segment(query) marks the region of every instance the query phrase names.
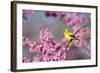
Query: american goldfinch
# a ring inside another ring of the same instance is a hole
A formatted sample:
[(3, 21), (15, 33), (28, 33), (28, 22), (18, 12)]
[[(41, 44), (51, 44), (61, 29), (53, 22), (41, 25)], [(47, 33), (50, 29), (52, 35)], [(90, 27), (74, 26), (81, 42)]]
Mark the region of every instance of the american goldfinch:
[(77, 39), (74, 34), (67, 29), (64, 29), (64, 38), (68, 40), (68, 41), (72, 41), (76, 39)]

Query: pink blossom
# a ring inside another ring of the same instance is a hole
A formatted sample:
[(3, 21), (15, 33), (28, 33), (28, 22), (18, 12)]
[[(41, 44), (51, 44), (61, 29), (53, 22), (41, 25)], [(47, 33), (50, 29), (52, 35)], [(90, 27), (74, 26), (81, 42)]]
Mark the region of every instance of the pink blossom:
[(32, 41), (27, 38), (23, 37), (23, 45), (26, 46), (31, 47), (29, 48), (34, 48), (36, 44), (36, 42), (34, 41)]
[(34, 11), (32, 10), (23, 10), (23, 19), (26, 20), (28, 19), (28, 15), (30, 14), (34, 15)]
[(73, 27), (74, 26), (79, 26), (81, 24), (85, 22), (85, 18), (76, 13), (66, 13), (66, 14), (63, 19), (64, 19), (65, 23), (69, 26)]
[(28, 63), (32, 60), (30, 58), (26, 57), (24, 57), (23, 60), (24, 63)]
[(52, 31), (51, 33), (47, 27), (43, 27), (45, 28), (41, 29), (40, 34), (40, 40), (43, 42), (48, 42), (52, 41), (54, 36), (52, 35)]
[(43, 61), (43, 57), (39, 56), (40, 57), (33, 57), (33, 62), (42, 62)]

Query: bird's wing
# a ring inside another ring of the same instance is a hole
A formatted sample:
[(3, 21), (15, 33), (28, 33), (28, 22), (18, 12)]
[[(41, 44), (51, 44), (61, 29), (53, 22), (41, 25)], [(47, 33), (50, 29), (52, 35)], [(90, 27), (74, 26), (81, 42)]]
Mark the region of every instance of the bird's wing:
[(66, 29), (64, 29), (64, 36), (67, 40), (71, 40), (73, 38), (69, 35), (73, 35), (73, 33), (72, 33)]

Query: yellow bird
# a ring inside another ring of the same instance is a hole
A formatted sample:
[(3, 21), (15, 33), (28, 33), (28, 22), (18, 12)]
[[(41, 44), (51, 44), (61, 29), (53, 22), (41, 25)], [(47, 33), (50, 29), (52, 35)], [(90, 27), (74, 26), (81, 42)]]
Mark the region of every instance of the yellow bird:
[(72, 42), (73, 40), (77, 39), (74, 34), (67, 29), (64, 29), (64, 38), (67, 39), (67, 40)]
[(67, 29), (64, 29), (64, 38), (69, 41), (66, 47), (67, 49), (69, 45), (72, 41), (73, 43), (73, 40), (80, 40), (78, 39), (77, 39), (75, 35), (83, 28), (84, 28), (88, 25), (84, 25), (84, 26), (77, 30), (74, 34)]

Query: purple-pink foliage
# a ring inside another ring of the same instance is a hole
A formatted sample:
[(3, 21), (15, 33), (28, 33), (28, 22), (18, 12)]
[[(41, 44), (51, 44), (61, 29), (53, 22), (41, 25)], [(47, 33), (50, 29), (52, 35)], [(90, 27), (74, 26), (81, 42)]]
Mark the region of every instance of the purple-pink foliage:
[(23, 10), (23, 19), (26, 20), (28, 19), (28, 15), (30, 14), (34, 15), (34, 11), (32, 10)]
[[(33, 58), (32, 62), (33, 60), (33, 62), (36, 61), (34, 62), (48, 61), (56, 61), (65, 60), (66, 58), (65, 47), (63, 47), (61, 43), (57, 43), (54, 39), (54, 37), (47, 27), (46, 27), (42, 29), (41, 28), (40, 35), (40, 43), (36, 43), (32, 41), (31, 41), (27, 38), (24, 39), (24, 44), (28, 46), (31, 53), (37, 53), (41, 54), (34, 57)], [(27, 59), (26, 58), (23, 59), (26, 59), (24, 62), (27, 62)]]

